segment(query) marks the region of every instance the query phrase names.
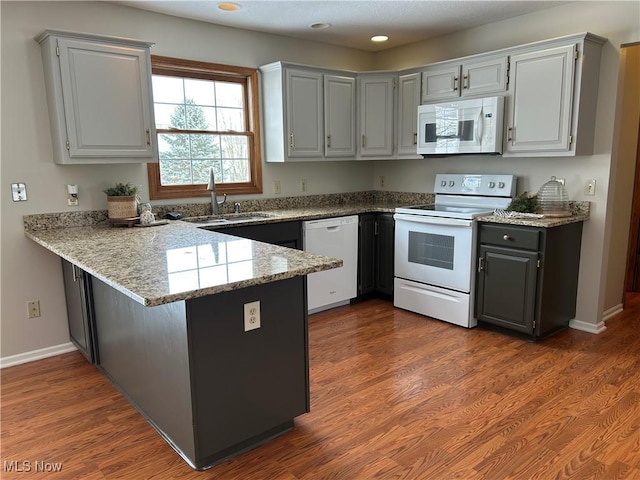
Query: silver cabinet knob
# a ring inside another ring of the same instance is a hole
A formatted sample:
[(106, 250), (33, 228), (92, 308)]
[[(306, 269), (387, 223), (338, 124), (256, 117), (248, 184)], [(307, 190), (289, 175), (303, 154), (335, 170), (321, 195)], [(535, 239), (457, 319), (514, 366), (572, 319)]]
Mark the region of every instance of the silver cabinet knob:
[(505, 183), (503, 182), (499, 182), (498, 186), (499, 188), (503, 188), (505, 187)]
[(452, 179), (450, 182), (449, 180), (449, 186), (452, 187), (456, 184), (455, 183)]
[(448, 184), (447, 183), (445, 180), (442, 180), (440, 184), (441, 184), (442, 187), (444, 187)]
[(495, 186), (495, 182), (491, 181), (490, 183), (489, 181), (489, 186), (490, 188), (494, 188)]
[(506, 233), (503, 237), (504, 240), (507, 241), (511, 239), (512, 238), (508, 235)]

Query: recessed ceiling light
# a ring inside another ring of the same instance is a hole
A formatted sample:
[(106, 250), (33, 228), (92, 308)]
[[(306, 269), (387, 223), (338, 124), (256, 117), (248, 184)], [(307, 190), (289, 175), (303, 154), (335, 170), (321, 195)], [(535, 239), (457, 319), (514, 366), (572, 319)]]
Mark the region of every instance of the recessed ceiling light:
[(329, 23), (315, 23), (311, 25), (310, 24), (310, 28), (315, 29), (325, 29), (330, 27), (332, 25)]
[(218, 9), (225, 11), (234, 11), (239, 9), (240, 7), (241, 6), (235, 3), (225, 2), (226, 3), (222, 3), (218, 4)]
[(371, 41), (376, 42), (383, 42), (387, 41), (389, 37), (385, 35), (378, 35), (371, 37)]

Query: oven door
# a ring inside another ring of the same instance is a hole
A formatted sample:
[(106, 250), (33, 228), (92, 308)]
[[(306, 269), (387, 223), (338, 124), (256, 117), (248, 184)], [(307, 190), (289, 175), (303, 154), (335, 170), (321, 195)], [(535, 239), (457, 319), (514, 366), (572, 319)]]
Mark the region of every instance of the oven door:
[(467, 220), (396, 213), (394, 217), (395, 221), (395, 276), (401, 278), (467, 293), (471, 291), (471, 272), (474, 244), (474, 220)]

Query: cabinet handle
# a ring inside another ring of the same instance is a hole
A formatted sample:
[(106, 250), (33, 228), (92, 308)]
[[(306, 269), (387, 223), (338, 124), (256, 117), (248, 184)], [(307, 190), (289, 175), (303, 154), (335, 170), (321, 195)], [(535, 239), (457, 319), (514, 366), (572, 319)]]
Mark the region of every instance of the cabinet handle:
[(464, 75), (463, 80), (463, 89), (468, 89), (468, 75)]
[(361, 144), (362, 148), (366, 148), (366, 146), (365, 135), (362, 135), (362, 142)]
[(151, 144), (150, 130), (148, 128), (146, 131), (146, 142), (149, 147)]
[(457, 91), (458, 89), (458, 84), (457, 86), (458, 78), (456, 75), (453, 79), (453, 91)]
[(78, 272), (77, 268), (75, 264), (72, 264), (72, 271), (73, 281), (76, 282), (80, 279), (80, 276)]
[(330, 148), (331, 146), (331, 135), (327, 135), (327, 147)]
[(478, 260), (478, 273), (482, 272), (484, 269), (484, 257), (479, 257)]
[(507, 130), (507, 141), (511, 142), (513, 139), (513, 127), (508, 127)]
[(295, 145), (294, 140), (294, 135), (292, 132), (290, 135), (290, 147), (293, 148), (294, 148)]
[(504, 240), (507, 241), (511, 240), (512, 239), (509, 235), (505, 234), (503, 237)]
[(414, 133), (413, 136), (413, 145), (417, 145), (417, 133)]

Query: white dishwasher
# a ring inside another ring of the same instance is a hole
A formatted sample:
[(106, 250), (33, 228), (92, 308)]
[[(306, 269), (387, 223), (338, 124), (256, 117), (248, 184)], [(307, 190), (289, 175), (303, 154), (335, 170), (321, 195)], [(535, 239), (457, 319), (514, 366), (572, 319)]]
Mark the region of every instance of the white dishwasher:
[(357, 292), (358, 225), (358, 215), (351, 216), (317, 220), (303, 222), (303, 238), (304, 250), (309, 252), (342, 259), (344, 264), (340, 268), (309, 274), (307, 278), (307, 286), (308, 308), (309, 313), (313, 313), (349, 303), (350, 299), (356, 296)]

